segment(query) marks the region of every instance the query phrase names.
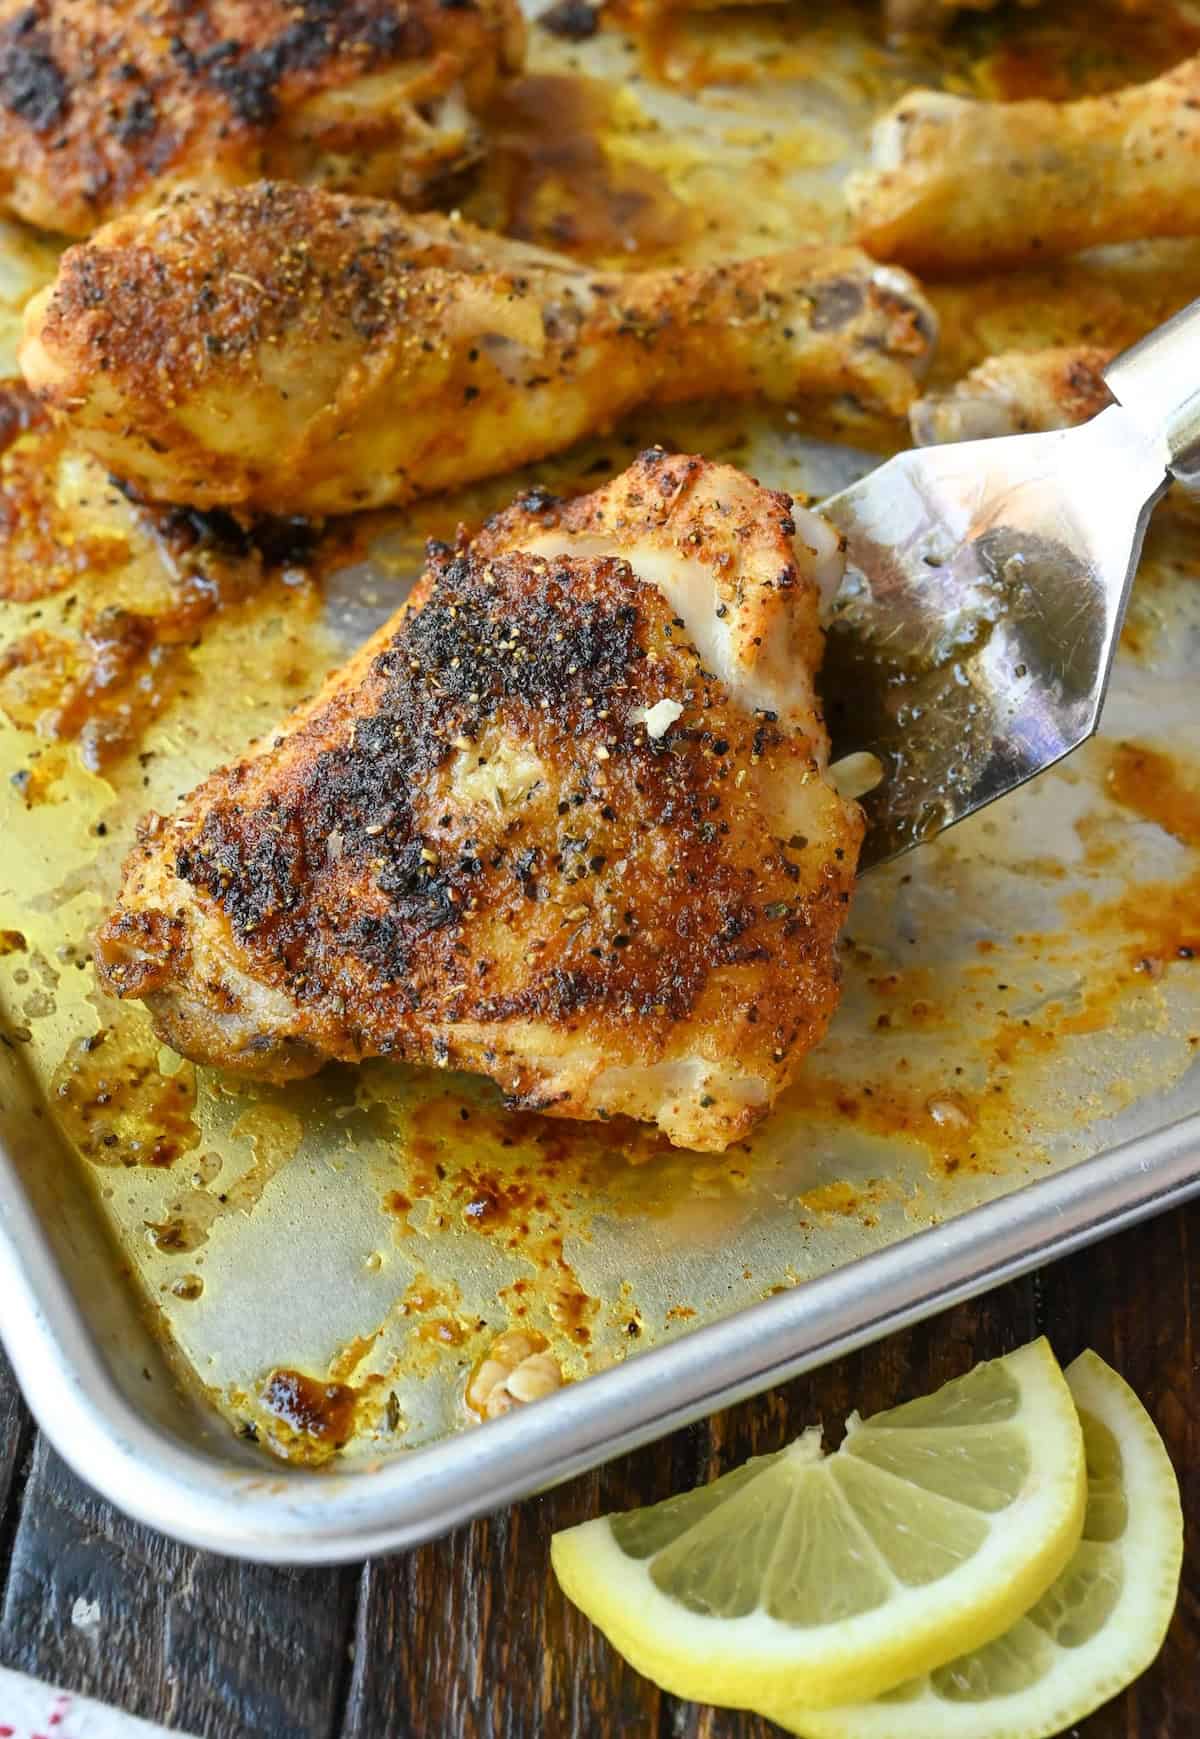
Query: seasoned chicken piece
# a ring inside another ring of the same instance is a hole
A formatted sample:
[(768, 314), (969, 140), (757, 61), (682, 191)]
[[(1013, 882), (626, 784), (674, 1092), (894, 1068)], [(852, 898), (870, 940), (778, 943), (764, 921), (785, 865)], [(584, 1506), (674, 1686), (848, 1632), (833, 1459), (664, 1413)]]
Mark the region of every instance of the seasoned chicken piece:
[(386, 1056), (487, 1073), (518, 1105), (569, 1117), (628, 1115), (656, 1122), (676, 1144), (720, 1151), (766, 1111), (825, 1028), (837, 999), (836, 938), (850, 898), (862, 820), (825, 780), (827, 739), (811, 686), (821, 652), (817, 597), (836, 586), (842, 557), (830, 526), (732, 469), (654, 450), (603, 490), (563, 508), (536, 494), (493, 523), (474, 546), (431, 546), (431, 567), (410, 602), (306, 705), (238, 762), (212, 775), (168, 821), (151, 816), (128, 863), (119, 905), (97, 934), (96, 965), (108, 990), (145, 999), (162, 1039), (194, 1059), (273, 1079), (310, 1073), (327, 1061)]
[(1046, 432), (1070, 427), (1086, 421), (1112, 402), (1102, 374), (1115, 353), (1109, 348), (1081, 345), (1026, 352), (1005, 352), (989, 358), (947, 391), (925, 395), (910, 408), (909, 419), (915, 444), (924, 446), (1030, 432)]
[(1200, 234), (1200, 56), (1147, 83), (1062, 104), (1034, 98), (1000, 105), (922, 89), (909, 93), (876, 125), (872, 169), (850, 179), (847, 191), (859, 241), (874, 255), (928, 272), (992, 269), (1133, 239)]
[(478, 156), (481, 135), (475, 117), (505, 73), (521, 65), (525, 36), (516, 0), (224, 0), (34, 0), (0, 0), (0, 199), (17, 215), (44, 228), (78, 236), (182, 183), (229, 187), (273, 175), (422, 205), (441, 182)]
[(56, 284), (27, 310), (22, 369), (45, 400), (70, 417), (77, 438), (152, 499), (325, 514), (403, 501), (494, 474), (568, 446), (640, 404), (703, 397), (850, 395), (902, 415), (934, 341), (933, 315), (911, 279), (845, 248), (806, 248), (705, 269), (605, 274), (437, 215), (411, 219), (394, 207), (292, 186), (267, 184), (229, 194), (177, 200), (159, 212), (120, 220), (65, 256)]

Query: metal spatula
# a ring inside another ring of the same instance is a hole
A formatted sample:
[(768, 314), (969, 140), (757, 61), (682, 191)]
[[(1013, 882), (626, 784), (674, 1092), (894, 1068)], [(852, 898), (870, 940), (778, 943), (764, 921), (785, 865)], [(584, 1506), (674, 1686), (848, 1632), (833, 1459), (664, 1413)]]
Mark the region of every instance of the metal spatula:
[(1077, 429), (906, 451), (821, 505), (849, 542), (847, 575), (834, 603), (824, 685), (835, 757), (866, 751), (879, 758), (883, 779), (862, 801), (869, 820), (861, 867), (870, 867), (923, 842), (1053, 765), (1096, 731), (1127, 599), (1151, 509), (1174, 476), (1184, 483), (1200, 481), (1200, 305), (1198, 301), (1110, 364), (1104, 379), (1117, 402)]

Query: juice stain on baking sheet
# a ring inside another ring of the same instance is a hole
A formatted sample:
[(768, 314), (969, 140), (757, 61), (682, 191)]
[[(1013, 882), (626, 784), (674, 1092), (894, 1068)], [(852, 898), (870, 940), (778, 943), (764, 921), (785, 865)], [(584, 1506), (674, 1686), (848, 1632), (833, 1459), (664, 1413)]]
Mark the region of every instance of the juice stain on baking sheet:
[[(835, 488), (841, 477), (805, 440), (846, 422), (726, 406), (655, 412), (552, 463), (415, 510), (332, 528), (245, 526), (225, 515), (167, 515), (131, 500), (33, 415), (18, 391), (0, 402), (0, 735), (4, 767), (0, 995), (5, 1039), (25, 1061), (180, 1365), (244, 1435), (291, 1461), (361, 1463), (469, 1424), (464, 1391), (499, 1335), (515, 1327), (549, 1350), (567, 1381), (817, 1274), (1158, 1122), (1165, 1092), (1185, 1111), (1200, 1021), (1200, 862), (1194, 808), (1200, 769), (1193, 677), (1200, 640), (1200, 526), (1170, 501), (1153, 527), (1100, 743), (919, 853), (865, 879), (845, 943), (845, 998), (830, 1033), (775, 1116), (724, 1157), (672, 1151), (652, 1130), (507, 1113), (486, 1082), (379, 1063), (273, 1089), (190, 1068), (159, 1047), (141, 1006), (111, 1004), (94, 990), (86, 938), (112, 896), (140, 813), (164, 809), (288, 710), (401, 599), (418, 566), (423, 539), (473, 524), (532, 480), (567, 493), (593, 485), (654, 438), (740, 463), (774, 487)], [(589, 262), (698, 260), (841, 235), (839, 179), (862, 159), (865, 122), (938, 60), (957, 89), (1010, 77), (1026, 45), (1077, 16), (1006, 9), (956, 25), (946, 50), (887, 50), (868, 5), (814, 21), (791, 8), (671, 24), (652, 49), (610, 26), (576, 45), (534, 29), (531, 65), (498, 114), (496, 151), (465, 208)], [(935, 291), (946, 327), (938, 375), (948, 379), (1006, 344), (1127, 341), (1188, 297), (1200, 270), (1200, 245), (1181, 242)], [(851, 438), (882, 450), (903, 432), (858, 423)], [(1077, 43), (1111, 40), (1080, 7)], [(1069, 77), (1088, 85), (1102, 77), (1090, 49)], [(1158, 16), (1142, 53), (1154, 60), (1168, 28)]]
[(1056, 101), (1106, 92), (1120, 86), (1151, 79), (1196, 52), (1200, 44), (1200, 18), (1186, 6), (1134, 4), (1107, 9), (1102, 30), (1094, 29), (1095, 9), (1085, 0), (1069, 0), (1065, 3), (1027, 17), (1016, 36), (1001, 31), (979, 15), (965, 17), (960, 35), (972, 56), (971, 74), (976, 93), (991, 100), (1010, 101), (1033, 98)]
[(1183, 844), (1200, 848), (1200, 778), (1169, 753), (1142, 743), (1122, 742), (1112, 751), (1107, 774), (1108, 787), (1117, 802), (1171, 834)]
[(37, 605), (13, 620), (0, 653), (0, 711), (36, 739), (29, 758), (43, 761), (21, 773), (17, 788), (31, 801), (52, 795), (64, 758), (43, 756), (36, 743), (75, 743), (86, 766), (96, 772), (138, 745), (149, 723), (175, 700), (186, 701), (191, 664), (189, 652), (212, 618), (256, 599), (265, 588), (298, 617), (319, 607), (312, 580), (322, 561), (344, 562), (354, 529), (331, 532), (320, 550), (315, 530), (303, 520), (263, 519), (244, 525), (227, 513), (148, 507), (131, 498), (96, 461), (69, 447), (62, 432), (41, 420), (20, 387), (0, 391), (0, 597), (13, 604)]
[(673, 192), (667, 176), (620, 144), (637, 136), (637, 111), (619, 91), (605, 83), (567, 74), (542, 74), (516, 79), (502, 92), (489, 114), (489, 152), (480, 185), (465, 207), (470, 217), (518, 238), (597, 262), (650, 264), (678, 257), (699, 226), (700, 216)]
[(167, 1074), (161, 1070), (157, 1044), (132, 1049), (121, 1044), (113, 1027), (104, 1027), (72, 1043), (50, 1082), (50, 1102), (62, 1128), (79, 1152), (96, 1165), (168, 1167), (197, 1146), (201, 1133), (193, 1119), (196, 1097), (194, 1065), (172, 1059), (176, 1066)]
[[(789, 11), (786, 25), (760, 13), (742, 17), (724, 41), (753, 37), (749, 54), (738, 67), (727, 54), (671, 82), (642, 67), (650, 38), (607, 27), (582, 46), (563, 42), (542, 29), (532, 31), (530, 68), (500, 99), (488, 123), (493, 141), (477, 185), (463, 200), (464, 215), (603, 266), (697, 263), (812, 241), (836, 240), (846, 231), (840, 184), (873, 111), (903, 88), (882, 56), (877, 80), (863, 78), (868, 37), (857, 14), (843, 9), (836, 25), (815, 26)], [(719, 34), (723, 20), (694, 26)]]

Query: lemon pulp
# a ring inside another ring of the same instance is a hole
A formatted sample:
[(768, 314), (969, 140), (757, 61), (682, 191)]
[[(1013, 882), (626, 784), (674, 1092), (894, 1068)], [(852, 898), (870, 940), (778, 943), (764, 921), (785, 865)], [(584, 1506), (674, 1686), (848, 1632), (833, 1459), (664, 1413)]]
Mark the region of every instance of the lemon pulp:
[(795, 1703), (818, 1707), (874, 1695), (999, 1636), (1045, 1593), (1075, 1551), (1082, 1527), (1085, 1483), (1082, 1435), (1071, 1394), (1044, 1339), (976, 1369), (931, 1395), (866, 1420), (850, 1419), (840, 1450), (825, 1457), (814, 1429), (780, 1452), (752, 1461), (712, 1484), (641, 1511), (598, 1519), (554, 1537), (553, 1563), (562, 1587), (637, 1668), (680, 1697), (758, 1708)]
[(1160, 1647), (1175, 1604), (1182, 1559), (1182, 1516), (1176, 1476), (1155, 1428), (1134, 1393), (1096, 1354), (1087, 1351), (1068, 1368), (1066, 1379), (1077, 1406), (1084, 1436), (1088, 1490), (1083, 1536), (1066, 1568), (1030, 1611), (1000, 1637), (869, 1703), (816, 1711), (789, 1702), (763, 1711), (807, 1739), (959, 1739), (1047, 1739), (1064, 1731), (1120, 1691), (1150, 1664)]

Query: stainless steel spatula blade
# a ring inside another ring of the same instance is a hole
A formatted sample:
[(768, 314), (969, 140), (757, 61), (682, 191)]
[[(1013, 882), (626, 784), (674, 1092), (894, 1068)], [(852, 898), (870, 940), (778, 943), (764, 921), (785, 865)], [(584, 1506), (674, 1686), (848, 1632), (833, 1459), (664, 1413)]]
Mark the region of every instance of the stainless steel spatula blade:
[(906, 451), (821, 505), (847, 539), (847, 574), (834, 605), (823, 684), (835, 757), (869, 750), (882, 764), (883, 779), (862, 801), (869, 821), (861, 867), (884, 861), (935, 835), (1054, 764), (1096, 730), (1124, 611), (1151, 509), (1175, 474), (1187, 478), (1200, 427), (1200, 307), (1198, 303), (1113, 363), (1105, 376), (1117, 402), (1077, 429)]

